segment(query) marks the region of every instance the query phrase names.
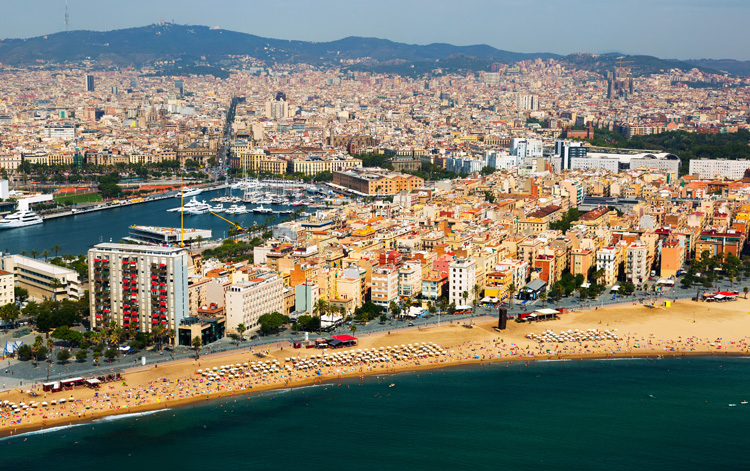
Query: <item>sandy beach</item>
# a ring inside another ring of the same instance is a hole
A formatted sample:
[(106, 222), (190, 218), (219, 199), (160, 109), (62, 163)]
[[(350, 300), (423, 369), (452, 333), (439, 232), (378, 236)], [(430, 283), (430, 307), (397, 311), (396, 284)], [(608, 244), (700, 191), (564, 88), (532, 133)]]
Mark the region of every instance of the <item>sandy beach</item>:
[[(623, 306), (567, 313), (557, 320), (529, 324), (509, 322), (507, 331), (496, 331), (496, 321), (480, 321), (472, 328), (447, 321), (440, 326), (362, 337), (355, 348), (331, 350), (295, 349), (288, 347), (263, 351), (241, 351), (201, 357), (198, 361), (184, 360), (126, 370), (123, 381), (104, 384), (97, 390), (81, 387), (52, 394), (35, 388), (36, 397), (29, 396), (28, 389), (0, 392), (0, 402), (9, 401), (21, 407), (18, 413), (7, 407), (0, 408), (0, 437), (27, 431), (93, 420), (104, 416), (179, 407), (195, 402), (230, 396), (365, 376), (484, 362), (623, 357), (705, 355), (748, 355), (750, 324), (750, 300), (740, 299), (734, 302), (718, 303), (679, 302), (668, 307)], [(28, 406), (34, 400), (38, 407), (22, 408), (21, 403)], [(65, 398), (65, 403), (51, 404)]]

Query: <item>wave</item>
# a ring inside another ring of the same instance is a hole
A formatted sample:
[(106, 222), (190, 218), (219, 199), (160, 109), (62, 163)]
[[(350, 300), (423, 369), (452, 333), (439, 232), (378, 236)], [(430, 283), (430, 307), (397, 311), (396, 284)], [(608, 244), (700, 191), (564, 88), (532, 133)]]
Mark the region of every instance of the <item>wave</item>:
[(4, 440), (9, 440), (24, 437), (54, 433), (59, 432), (63, 430), (69, 429), (86, 425), (85, 423), (77, 423), (68, 425), (58, 426), (32, 431), (22, 433), (5, 437), (4, 436)]
[(162, 409), (133, 413), (121, 414), (109, 415), (93, 421), (94, 423), (101, 422), (110, 422), (123, 419), (146, 416), (155, 414), (160, 412), (172, 410), (167, 408), (166, 409)]

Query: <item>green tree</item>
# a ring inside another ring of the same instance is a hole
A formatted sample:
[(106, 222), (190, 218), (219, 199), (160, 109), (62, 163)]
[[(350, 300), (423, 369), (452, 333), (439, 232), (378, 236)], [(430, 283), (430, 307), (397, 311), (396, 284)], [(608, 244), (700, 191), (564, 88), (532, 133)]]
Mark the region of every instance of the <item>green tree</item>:
[(280, 328), (285, 323), (289, 322), (289, 318), (286, 316), (278, 312), (274, 312), (272, 313), (264, 314), (259, 317), (258, 321), (260, 325), (260, 329), (263, 334), (266, 335)]
[(70, 359), (71, 355), (70, 351), (67, 349), (63, 349), (58, 352), (56, 356), (58, 361), (61, 363), (65, 364)]
[(749, 293), (750, 289), (746, 286), (742, 288), (744, 289), (743, 290), (745, 297), (745, 299), (747, 299), (748, 291)]
[(400, 316), (401, 313), (401, 309), (396, 302), (392, 301), (391, 301), (389, 305), (392, 317), (396, 318)]
[(23, 302), (27, 300), (29, 296), (29, 293), (27, 289), (17, 286), (15, 287), (14, 288), (14, 296), (15, 300), (19, 302)]
[(379, 319), (379, 320), (381, 324), (385, 324), (387, 320), (387, 316), (384, 314), (382, 314)]
[(86, 361), (88, 353), (87, 350), (83, 349), (79, 349), (76, 353), (75, 357), (77, 361), (82, 363)]
[(114, 348), (109, 348), (104, 351), (104, 355), (108, 362), (112, 362), (117, 356), (118, 352), (118, 350)]
[(39, 361), (44, 360), (49, 352), (49, 349), (45, 346), (40, 344), (36, 347), (34, 355), (36, 360)]
[(191, 342), (192, 347), (196, 350), (196, 353), (199, 350), (202, 345), (202, 340), (200, 336), (197, 336), (193, 338)]
[(542, 302), (542, 306), (544, 307), (546, 303), (547, 299), (548, 296), (546, 292), (544, 292), (540, 294), (540, 299)]
[(49, 250), (45, 249), (44, 249), (41, 254), (44, 258), (46, 262), (50, 253)]
[(4, 329), (7, 334), (7, 328), (9, 323), (13, 322), (18, 319), (20, 312), (18, 306), (14, 303), (9, 303), (0, 307), (0, 319), (2, 319), (4, 323)]
[(98, 364), (101, 357), (101, 351), (94, 350), (93, 354), (93, 358), (94, 362)]
[(25, 361), (31, 359), (33, 354), (32, 346), (27, 344), (23, 344), (18, 348), (17, 352), (16, 352), (19, 359), (19, 360), (23, 360)]
[(57, 257), (60, 250), (62, 250), (61, 246), (58, 244), (56, 244), (52, 246), (51, 250), (55, 253), (55, 257)]
[(36, 259), (39, 253), (36, 249), (32, 249), (30, 253), (32, 257), (32, 258)]

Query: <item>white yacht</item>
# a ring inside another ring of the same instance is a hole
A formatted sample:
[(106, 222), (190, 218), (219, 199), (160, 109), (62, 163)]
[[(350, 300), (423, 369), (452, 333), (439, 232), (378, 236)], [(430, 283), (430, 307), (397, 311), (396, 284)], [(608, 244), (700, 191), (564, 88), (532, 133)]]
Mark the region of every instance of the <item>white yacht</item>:
[(244, 205), (240, 205), (234, 204), (229, 207), (225, 212), (228, 214), (245, 214), (248, 212), (246, 207)]
[(180, 197), (184, 198), (189, 197), (196, 196), (202, 193), (203, 191), (202, 189), (198, 188), (193, 189), (189, 189), (183, 188), (181, 192), (178, 192), (175, 196), (176, 198), (180, 198)]
[(0, 229), (6, 229), (22, 227), (39, 224), (43, 224), (43, 220), (39, 215), (32, 211), (28, 210), (22, 210), (13, 213), (0, 220)]
[(270, 208), (265, 208), (261, 205), (253, 209), (253, 212), (259, 214), (269, 214), (273, 213), (273, 210)]
[(205, 214), (211, 210), (211, 206), (204, 201), (199, 203), (194, 196), (188, 203), (184, 204), (183, 211), (188, 214), (194, 215)]
[(222, 203), (219, 204), (214, 206), (210, 208), (210, 212), (211, 211), (215, 213), (220, 213), (225, 211), (224, 207)]

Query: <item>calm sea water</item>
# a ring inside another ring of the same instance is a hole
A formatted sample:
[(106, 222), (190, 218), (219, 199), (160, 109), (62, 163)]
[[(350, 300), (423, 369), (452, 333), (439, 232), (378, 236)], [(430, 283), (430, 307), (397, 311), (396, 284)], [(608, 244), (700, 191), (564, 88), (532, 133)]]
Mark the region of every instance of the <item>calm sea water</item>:
[(402, 374), (247, 397), (243, 396), (142, 416), (102, 421), (49, 432), (0, 440), (0, 458), (7, 468), (38, 469), (75, 470), (95, 465), (114, 470), (153, 469), (265, 469), (286, 470), (336, 468), (363, 470), (403, 469), (424, 470), (471, 469), (623, 469), (746, 469), (750, 406), (740, 402), (750, 398), (750, 359), (695, 358), (682, 360), (643, 360), (558, 362), (487, 366)]
[[(162, 200), (95, 212), (47, 220), (44, 224), (0, 231), (0, 249), (16, 253), (22, 250), (29, 252), (34, 249), (41, 253), (45, 249), (50, 250), (56, 244), (62, 247), (60, 254), (85, 254), (91, 246), (100, 242), (118, 242), (128, 235), (128, 228), (132, 225), (143, 225), (173, 227), (180, 227), (180, 213), (166, 211), (180, 206), (180, 200), (174, 197)], [(211, 214), (184, 217), (185, 228), (212, 229), (214, 238), (225, 237), (231, 225)], [(250, 226), (255, 222), (261, 224), (268, 216), (249, 213), (242, 215), (222, 215), (242, 225)], [(209, 200), (215, 196), (227, 194), (227, 189), (202, 193), (196, 197), (200, 200)], [(270, 205), (275, 209), (290, 209), (285, 207)], [(288, 215), (277, 215), (278, 220)], [(246, 205), (250, 209), (256, 205)]]

